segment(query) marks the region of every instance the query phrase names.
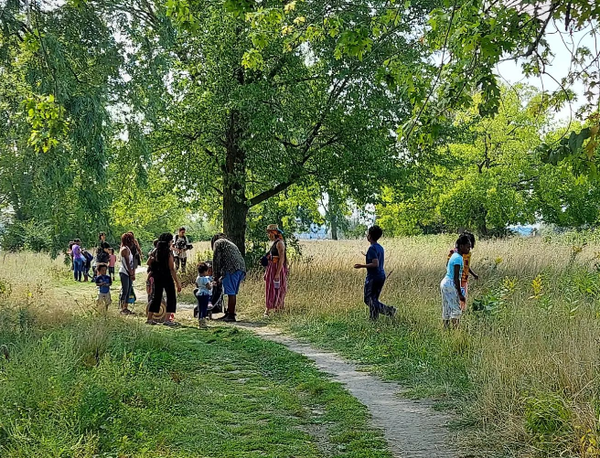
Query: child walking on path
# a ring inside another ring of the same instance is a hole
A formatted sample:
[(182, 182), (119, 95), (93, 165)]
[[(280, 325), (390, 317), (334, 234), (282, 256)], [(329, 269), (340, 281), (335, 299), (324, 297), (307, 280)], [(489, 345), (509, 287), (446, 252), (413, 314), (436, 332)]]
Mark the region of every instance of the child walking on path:
[(209, 313), (209, 303), (211, 299), (213, 286), (212, 267), (206, 263), (199, 263), (198, 270), (198, 276), (196, 280), (197, 289), (196, 294), (198, 305), (198, 309), (199, 327), (206, 327), (206, 319)]
[[(479, 280), (479, 276), (471, 269), (471, 252), (462, 255), (464, 264), (463, 269), (461, 280), (461, 286), (463, 293), (464, 297), (464, 301), (460, 302), (461, 309), (464, 313), (467, 307), (468, 293), (468, 285), (469, 275), (472, 275), (475, 280)], [(475, 236), (471, 232), (465, 231), (459, 235), (468, 237), (470, 241), (471, 250), (475, 247)], [(454, 253), (458, 252), (458, 248), (455, 244), (455, 246), (448, 255), (448, 262)]]
[(462, 314), (461, 302), (465, 302), (464, 294), (461, 288), (461, 278), (463, 274), (464, 264), (463, 256), (470, 253), (471, 242), (468, 236), (462, 235), (456, 242), (457, 251), (451, 256), (447, 264), (446, 275), (442, 280), (440, 285), (442, 297), (442, 316), (444, 328), (448, 329), (451, 322), (454, 328), (458, 327), (460, 318)]
[(98, 292), (97, 303), (99, 310), (103, 305), (105, 310), (109, 310), (108, 309), (112, 301), (110, 291), (110, 287), (112, 284), (112, 280), (110, 276), (106, 274), (107, 268), (106, 264), (99, 264), (97, 267), (97, 275), (95, 278), (95, 282), (98, 287)]
[(369, 228), (368, 232), (367, 239), (371, 244), (366, 254), (366, 264), (355, 264), (353, 268), (358, 269), (365, 268), (367, 271), (364, 288), (364, 302), (369, 308), (371, 320), (377, 320), (380, 313), (389, 316), (393, 316), (396, 312), (396, 308), (383, 304), (378, 300), (385, 282), (386, 278), (384, 267), (384, 250), (382, 246), (377, 243), (382, 235), (382, 229), (376, 225)]

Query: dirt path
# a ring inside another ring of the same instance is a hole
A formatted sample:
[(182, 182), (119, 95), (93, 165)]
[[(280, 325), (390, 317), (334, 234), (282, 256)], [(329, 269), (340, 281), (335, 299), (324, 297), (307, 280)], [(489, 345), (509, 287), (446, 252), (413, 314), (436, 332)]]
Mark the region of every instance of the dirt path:
[(382, 429), (394, 455), (399, 458), (455, 458), (459, 456), (452, 445), (451, 436), (447, 428), (450, 417), (433, 410), (430, 403), (403, 399), (397, 395), (401, 390), (397, 384), (384, 382), (373, 376), (357, 371), (356, 366), (345, 361), (335, 354), (315, 349), (309, 345), (298, 341), (272, 328), (249, 326), (239, 323), (244, 327), (253, 331), (262, 338), (282, 344), (292, 351), (299, 353), (314, 361), (319, 369), (332, 375), (334, 379), (345, 385), (349, 392), (368, 408), (372, 416), (374, 425)]

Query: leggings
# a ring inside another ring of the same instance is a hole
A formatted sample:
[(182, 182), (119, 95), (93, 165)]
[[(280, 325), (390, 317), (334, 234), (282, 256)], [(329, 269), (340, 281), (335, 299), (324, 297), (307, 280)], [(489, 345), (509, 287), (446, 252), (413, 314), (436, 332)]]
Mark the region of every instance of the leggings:
[(119, 274), (121, 282), (121, 290), (119, 298), (121, 304), (127, 304), (128, 299), (131, 291), (132, 286), (132, 282), (128, 274), (121, 272)]
[(155, 286), (154, 296), (149, 307), (149, 311), (153, 313), (158, 313), (160, 310), (160, 306), (163, 296), (163, 291), (166, 292), (167, 299), (166, 304), (166, 313), (176, 313), (176, 294), (175, 285), (172, 277), (165, 278), (154, 277), (154, 288)]

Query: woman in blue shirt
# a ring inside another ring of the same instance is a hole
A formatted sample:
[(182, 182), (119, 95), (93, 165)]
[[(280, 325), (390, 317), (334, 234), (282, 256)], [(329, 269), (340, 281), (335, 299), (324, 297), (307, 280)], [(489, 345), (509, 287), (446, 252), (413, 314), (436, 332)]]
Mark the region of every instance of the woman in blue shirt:
[(460, 318), (462, 314), (462, 310), (460, 306), (460, 301), (465, 301), (464, 294), (461, 289), (461, 280), (464, 266), (463, 255), (470, 253), (471, 242), (468, 236), (460, 236), (456, 244), (457, 250), (449, 259), (447, 265), (446, 274), (442, 280), (440, 285), (442, 296), (442, 317), (445, 329), (449, 328), (451, 322), (454, 328), (458, 327)]

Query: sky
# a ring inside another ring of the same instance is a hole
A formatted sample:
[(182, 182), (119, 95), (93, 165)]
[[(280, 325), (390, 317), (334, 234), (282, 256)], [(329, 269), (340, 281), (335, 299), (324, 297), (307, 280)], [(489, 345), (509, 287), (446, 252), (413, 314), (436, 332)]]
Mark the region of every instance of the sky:
[[(504, 82), (509, 84), (526, 83), (547, 91), (554, 91), (560, 86), (552, 78), (559, 80), (567, 75), (571, 62), (571, 54), (568, 50), (583, 46), (587, 47), (597, 56), (600, 50), (590, 28), (571, 34), (564, 32), (564, 24), (558, 24), (554, 23), (549, 26), (547, 37), (548, 44), (554, 55), (552, 62), (547, 71), (552, 77), (548, 76), (529, 78), (525, 77), (521, 69), (522, 59), (518, 61), (506, 61), (498, 65), (497, 72)], [(571, 117), (575, 118), (575, 113), (585, 100), (583, 95), (586, 90), (581, 83), (576, 83), (571, 88), (577, 95), (578, 100), (573, 101), (570, 106), (566, 106), (560, 111), (555, 114), (555, 121), (568, 122)]]

